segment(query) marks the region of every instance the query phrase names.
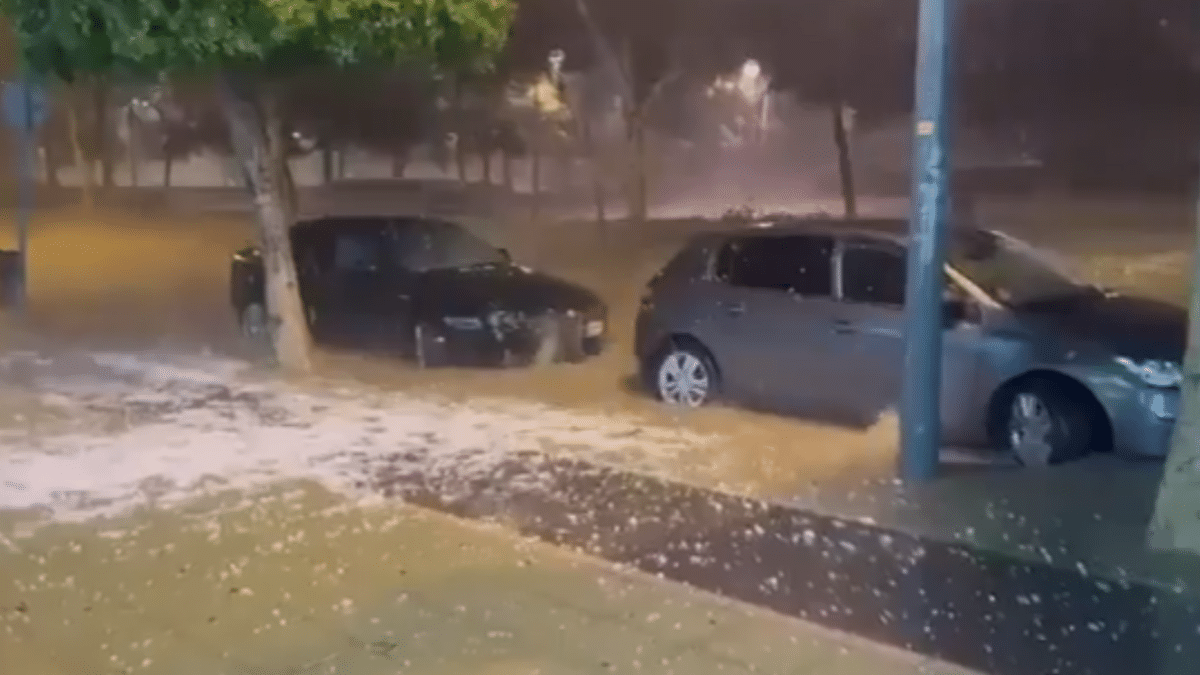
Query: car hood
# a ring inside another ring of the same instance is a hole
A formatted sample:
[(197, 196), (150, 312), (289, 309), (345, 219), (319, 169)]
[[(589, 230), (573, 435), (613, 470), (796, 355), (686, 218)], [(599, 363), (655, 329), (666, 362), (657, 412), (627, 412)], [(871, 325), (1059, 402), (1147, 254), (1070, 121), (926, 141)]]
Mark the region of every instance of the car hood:
[(603, 306), (601, 299), (593, 292), (581, 286), (552, 276), (514, 265), (493, 266), (429, 271), (423, 274), (420, 285), (422, 298), (428, 311), (449, 315), (458, 314), (474, 315), (495, 310), (529, 313), (552, 311), (564, 312), (570, 310), (585, 312)]
[(1093, 342), (1111, 349), (1115, 354), (1137, 360), (1157, 359), (1181, 362), (1186, 345), (1188, 316), (1185, 309), (1176, 305), (1150, 299), (1113, 294), (1098, 294), (1094, 297), (1051, 303), (1016, 310), (1018, 317), (1029, 318), (1069, 339)]

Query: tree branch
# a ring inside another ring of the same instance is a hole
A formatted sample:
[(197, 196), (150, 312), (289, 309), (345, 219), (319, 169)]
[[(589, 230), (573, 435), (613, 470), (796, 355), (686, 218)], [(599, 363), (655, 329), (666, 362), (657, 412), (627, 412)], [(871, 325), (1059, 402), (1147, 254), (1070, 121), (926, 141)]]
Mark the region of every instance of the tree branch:
[(623, 97), (631, 101), (634, 89), (632, 74), (617, 56), (616, 52), (595, 21), (586, 0), (574, 0), (577, 10), (591, 38), (605, 63), (606, 68), (618, 75), (623, 89)]
[(667, 85), (682, 77), (685, 71), (682, 67), (676, 64), (661, 78), (653, 84), (646, 96), (637, 107), (637, 115), (644, 116), (651, 104), (653, 104)]

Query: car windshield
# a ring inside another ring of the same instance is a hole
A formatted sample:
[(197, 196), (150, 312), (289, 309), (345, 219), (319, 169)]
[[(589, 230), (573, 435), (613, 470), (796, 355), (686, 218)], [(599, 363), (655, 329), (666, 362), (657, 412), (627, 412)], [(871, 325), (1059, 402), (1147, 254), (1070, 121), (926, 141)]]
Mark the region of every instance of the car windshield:
[(1051, 256), (1022, 241), (995, 232), (976, 230), (954, 238), (950, 253), (950, 264), (995, 299), (1009, 306), (1020, 307), (1076, 299), (1096, 293), (1095, 288), (1074, 278)]
[(397, 233), (394, 250), (397, 262), (402, 268), (417, 271), (427, 271), (441, 269), (460, 269), (507, 264), (508, 258), (504, 252), (461, 226), (451, 223), (423, 223), (401, 228)]

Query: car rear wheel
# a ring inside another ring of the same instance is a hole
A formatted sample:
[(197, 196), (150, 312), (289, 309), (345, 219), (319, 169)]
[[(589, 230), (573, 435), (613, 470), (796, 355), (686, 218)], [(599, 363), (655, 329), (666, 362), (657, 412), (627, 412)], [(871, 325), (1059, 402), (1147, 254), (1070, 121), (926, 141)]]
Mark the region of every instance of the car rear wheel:
[(1047, 466), (1077, 459), (1087, 455), (1096, 436), (1095, 429), (1085, 402), (1077, 400), (1052, 383), (1040, 380), (1034, 380), (1017, 387), (1011, 396), (1003, 429), (1007, 447), (1022, 464), (1029, 466)]
[(659, 400), (675, 406), (695, 408), (711, 403), (718, 393), (719, 376), (712, 358), (699, 346), (687, 344), (673, 344), (662, 351), (647, 374), (652, 391)]

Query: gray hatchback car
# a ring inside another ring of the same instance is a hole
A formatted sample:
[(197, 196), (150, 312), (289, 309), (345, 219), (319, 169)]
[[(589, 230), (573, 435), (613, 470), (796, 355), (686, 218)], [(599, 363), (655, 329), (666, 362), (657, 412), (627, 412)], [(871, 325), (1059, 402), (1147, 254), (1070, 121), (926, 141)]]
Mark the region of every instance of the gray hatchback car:
[[(696, 236), (648, 284), (636, 321), (636, 352), (644, 385), (665, 403), (697, 407), (719, 398), (784, 412), (865, 426), (896, 407), (901, 389), (907, 223), (902, 220), (850, 220), (818, 217), (766, 223), (760, 227)], [(1151, 299), (1126, 296), (1078, 281), (1034, 247), (997, 231), (960, 227), (950, 234), (945, 283), (942, 410), (945, 443), (1010, 450), (1025, 464), (1052, 464), (1107, 449), (1130, 455), (1165, 457), (1179, 404), (1180, 364), (1186, 341), (1186, 310)]]

